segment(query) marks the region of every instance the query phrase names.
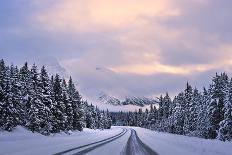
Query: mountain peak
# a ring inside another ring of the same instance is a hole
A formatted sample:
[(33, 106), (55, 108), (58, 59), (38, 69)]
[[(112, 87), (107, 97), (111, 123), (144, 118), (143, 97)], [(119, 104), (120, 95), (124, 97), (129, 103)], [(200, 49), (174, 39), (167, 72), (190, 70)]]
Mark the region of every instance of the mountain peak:
[(153, 104), (157, 104), (158, 102), (157, 100), (145, 97), (127, 97), (123, 100), (121, 100), (115, 97), (107, 95), (108, 94), (102, 93), (101, 92), (99, 99), (100, 102), (106, 104), (117, 106), (128, 105), (133, 105), (142, 107), (148, 105)]

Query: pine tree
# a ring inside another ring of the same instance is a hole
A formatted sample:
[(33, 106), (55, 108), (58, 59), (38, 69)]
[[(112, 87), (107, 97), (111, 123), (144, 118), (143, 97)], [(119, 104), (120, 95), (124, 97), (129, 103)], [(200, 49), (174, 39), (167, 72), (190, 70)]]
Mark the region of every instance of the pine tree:
[(169, 112), (170, 110), (170, 114), (168, 119), (169, 123), (169, 132), (171, 133), (175, 133), (175, 123), (174, 122), (176, 121), (174, 116), (177, 109), (176, 110), (176, 106), (178, 102), (177, 97), (173, 97), (175, 98), (173, 99)]
[(52, 110), (51, 112), (52, 106), (52, 102), (51, 91), (50, 86), (49, 77), (46, 70), (44, 66), (42, 66), (41, 71), (39, 76), (38, 91), (39, 98), (42, 103), (43, 103), (42, 108), (43, 108), (43, 112), (42, 117), (44, 117), (44, 120), (41, 125), (41, 130), (40, 132), (45, 135), (47, 135), (51, 133), (52, 131)]
[(104, 117), (102, 112), (97, 108), (96, 107), (97, 117), (97, 128), (103, 130), (104, 128), (104, 118), (102, 117)]
[(1, 59), (0, 62), (0, 128), (4, 129), (3, 128), (5, 127), (3, 127), (5, 123), (4, 119), (3, 115), (4, 117), (5, 109), (5, 103), (6, 105), (5, 100), (6, 93), (5, 89), (7, 84), (6, 81), (7, 83), (6, 78), (6, 73), (7, 69), (5, 65), (5, 63), (3, 59)]
[(131, 126), (135, 126), (135, 117), (134, 113), (130, 112), (128, 114), (128, 125)]
[(146, 108), (144, 116), (144, 120), (143, 127), (148, 128), (149, 126), (148, 115), (149, 117), (149, 110)]
[(184, 127), (183, 125), (184, 134), (187, 135), (191, 132), (191, 113), (190, 115), (192, 107), (191, 107), (193, 100), (192, 102), (193, 97), (192, 86), (187, 83), (186, 88), (184, 94), (185, 98), (184, 113)]
[(184, 111), (185, 97), (183, 93), (181, 93), (176, 97), (175, 106), (175, 111), (173, 115), (174, 115), (174, 119), (175, 133), (178, 134), (183, 134), (184, 132), (184, 128), (183, 130), (184, 124)]
[(13, 78), (13, 77), (15, 74), (13, 70), (14, 69), (12, 65), (11, 68), (11, 69), (8, 67), (1, 66), (3, 70), (1, 72), (3, 73), (4, 77), (2, 77), (2, 81), (1, 85), (3, 86), (3, 93), (2, 100), (0, 103), (1, 112), (0, 121), (0, 126), (3, 130), (12, 131), (16, 126), (20, 124), (20, 117), (18, 109), (19, 105), (18, 90), (16, 86), (17, 86)]
[(106, 115), (106, 120), (107, 124), (106, 125), (106, 129), (110, 129), (112, 124), (112, 120), (109, 112), (107, 108)]
[(67, 130), (72, 130), (73, 128), (72, 129), (73, 117), (73, 112), (72, 105), (71, 105), (69, 97), (67, 91), (67, 85), (65, 79), (63, 79), (62, 82), (62, 98), (61, 102), (64, 107), (62, 109), (63, 113), (63, 117), (65, 117), (64, 128), (64, 130), (69, 131)]
[(224, 100), (224, 109), (223, 107), (224, 114), (224, 118), (219, 124), (220, 128), (219, 129), (217, 138), (223, 141), (228, 141), (232, 140), (232, 101), (231, 103), (232, 96), (231, 92), (232, 86), (232, 80), (229, 81), (231, 82), (227, 85), (228, 86), (224, 88), (225, 95)]
[(155, 124), (156, 118), (154, 115), (154, 108), (152, 104), (150, 106), (150, 111), (148, 113), (147, 120), (146, 118), (147, 124), (147, 128), (152, 129), (154, 124)]
[(209, 132), (209, 138), (211, 138), (213, 139), (217, 137), (217, 133), (219, 129), (219, 123), (223, 120), (224, 116), (223, 108), (224, 104), (225, 92), (226, 85), (228, 85), (228, 76), (224, 73), (219, 76), (218, 74), (213, 78), (213, 82), (210, 86), (211, 101), (207, 109), (207, 111), (210, 123)]
[(167, 92), (166, 95), (163, 99), (163, 118), (166, 119), (170, 116), (169, 115), (170, 111), (169, 112), (170, 108), (169, 110), (171, 103), (171, 99), (168, 94)]
[(34, 64), (31, 69), (30, 87), (29, 91), (30, 93), (30, 101), (27, 105), (27, 107), (28, 121), (26, 125), (31, 131), (35, 132), (35, 131), (40, 133), (43, 134), (48, 135), (50, 132), (50, 128), (49, 121), (51, 121), (47, 118), (50, 116), (49, 109), (45, 106), (43, 98), (44, 98), (43, 93), (43, 88), (40, 81), (39, 74), (37, 70), (37, 66)]
[(103, 110), (102, 112), (103, 116), (103, 123), (104, 129), (107, 129), (108, 127), (108, 122), (109, 124), (108, 119), (108, 117), (107, 112)]
[(31, 75), (30, 75), (31, 73), (28, 67), (28, 66), (27, 62), (26, 62), (23, 67), (20, 68), (19, 75), (21, 91), (21, 95), (22, 101), (21, 100), (22, 105), (24, 108), (24, 112), (25, 113), (21, 114), (24, 121), (24, 125), (25, 125), (29, 122), (27, 122), (29, 119), (27, 113), (29, 107), (30, 99), (31, 101), (30, 90), (30, 81)]
[(198, 106), (197, 113), (198, 113), (197, 120), (197, 126), (196, 124), (197, 129), (196, 129), (197, 131), (196, 136), (204, 138), (208, 138), (208, 132), (209, 126), (210, 126), (208, 117), (207, 112), (207, 108), (209, 105), (210, 100), (210, 96), (207, 90), (206, 89), (205, 87), (203, 90), (203, 95), (200, 100), (199, 104), (196, 106)]
[(29, 93), (30, 85), (30, 81), (31, 75), (30, 75), (31, 73), (28, 67), (27, 61), (21, 69), (20, 70), (20, 74), (19, 72), (21, 84), (22, 90), (23, 101), (25, 105), (29, 102), (30, 98), (30, 91)]
[(143, 113), (141, 108), (140, 108), (137, 114), (137, 126), (142, 127), (143, 125)]
[(159, 121), (162, 120), (164, 113), (163, 103), (164, 105), (163, 101), (164, 103), (163, 99), (162, 94), (159, 99), (159, 106), (158, 115), (158, 119)]
[(197, 124), (197, 119), (198, 115), (197, 106), (198, 106), (202, 105), (201, 100), (201, 95), (198, 91), (196, 87), (193, 91), (192, 100), (189, 105), (189, 122), (190, 122), (189, 126), (189, 130), (190, 134), (194, 134), (192, 133), (196, 130)]
[(150, 113), (151, 117), (150, 124), (150, 128), (153, 129), (155, 128), (155, 125), (157, 121), (158, 117), (158, 111), (156, 107), (154, 105), (153, 112), (151, 109)]
[(50, 86), (50, 82), (48, 74), (46, 70), (45, 66), (42, 66), (39, 78), (39, 90), (41, 94), (42, 92), (42, 101), (50, 110), (52, 106), (52, 94), (51, 96), (52, 90)]
[[(6, 85), (6, 68), (5, 63), (3, 59), (1, 59), (0, 62), (0, 102), (1, 103), (3, 102), (4, 98), (4, 89)], [(0, 111), (2, 108), (0, 107)], [(0, 104), (0, 106), (2, 105)]]
[(85, 126), (85, 118), (83, 102), (81, 100), (81, 96), (80, 96), (78, 91), (76, 89), (71, 77), (70, 78), (68, 84), (68, 91), (67, 91), (71, 102), (70, 102), (72, 106), (73, 112), (73, 129), (76, 130), (82, 131), (84, 126)]
[[(27, 86), (27, 92), (25, 92), (29, 94), (26, 94), (30, 96), (30, 98), (26, 104), (27, 110), (27, 121), (26, 126), (33, 132), (37, 131), (38, 133), (40, 129), (40, 124), (41, 120), (40, 119), (42, 118), (39, 118), (39, 114), (37, 114), (38, 110), (38, 104), (40, 103), (37, 99), (37, 94), (38, 88), (37, 90), (38, 82), (38, 76), (37, 69), (35, 65), (33, 65), (31, 71), (27, 80), (29, 81), (26, 81), (28, 85)], [(25, 70), (29, 68), (27, 68), (27, 62), (24, 67), (25, 67)], [(23, 69), (22, 67), (21, 72)]]
[(58, 74), (56, 74), (55, 79), (54, 77), (53, 90), (54, 98), (52, 111), (53, 113), (53, 132), (59, 132), (65, 130), (66, 117), (64, 115), (65, 111), (65, 107), (62, 101), (62, 93), (61, 80)]
[[(85, 119), (86, 117), (84, 109), (84, 102), (82, 100), (78, 100), (77, 104), (78, 102), (77, 117), (79, 119), (75, 120), (77, 121), (77, 130), (82, 131), (85, 126), (86, 128), (86, 124)], [(81, 99), (81, 97), (77, 98), (80, 99)]]
[(18, 121), (18, 125), (24, 125), (25, 122), (24, 117), (23, 115), (20, 115), (24, 113), (24, 107), (21, 102), (21, 96), (22, 90), (21, 92), (21, 87), (19, 79), (19, 72), (18, 68), (13, 65), (11, 65), (10, 70), (10, 81), (12, 97), (12, 102), (14, 102), (16, 115), (17, 118), (16, 118)]
[(92, 111), (91, 109), (92, 113), (92, 117), (94, 121), (93, 124), (94, 129), (97, 129), (98, 127), (98, 122), (97, 111), (97, 107), (95, 107), (92, 105), (91, 107)]
[(92, 104), (89, 106), (87, 106), (86, 113), (86, 127), (91, 129), (95, 129), (97, 127), (95, 127), (94, 112), (94, 107)]

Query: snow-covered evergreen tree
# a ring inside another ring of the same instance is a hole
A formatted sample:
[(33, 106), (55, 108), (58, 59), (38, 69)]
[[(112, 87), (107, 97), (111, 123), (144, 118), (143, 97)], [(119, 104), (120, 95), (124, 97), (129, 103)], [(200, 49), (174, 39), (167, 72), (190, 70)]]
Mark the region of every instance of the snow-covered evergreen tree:
[(2, 130), (12, 131), (14, 128), (15, 127), (20, 124), (20, 114), (18, 110), (20, 102), (19, 99), (19, 91), (18, 86), (14, 78), (10, 76), (15, 76), (14, 68), (12, 65), (11, 68), (7, 67), (1, 66), (2, 68), (1, 72), (3, 73), (4, 77), (2, 77), (2, 81), (1, 86), (3, 87), (3, 91), (2, 98), (0, 104), (0, 128), (4, 129)]
[(166, 95), (163, 99), (163, 108), (162, 106), (163, 110), (163, 118), (166, 119), (169, 117), (170, 110), (169, 112), (171, 103), (171, 99), (168, 94), (167, 92)]
[(192, 117), (191, 114), (191, 109), (193, 109), (192, 105), (193, 101), (192, 98), (193, 100), (193, 93), (192, 86), (187, 83), (186, 88), (184, 93), (185, 99), (184, 110), (183, 108), (184, 112), (184, 127), (183, 125), (184, 134), (187, 135), (191, 132), (192, 128), (191, 130), (191, 120), (192, 122), (191, 117)]
[(213, 83), (210, 85), (210, 89), (211, 101), (207, 109), (207, 111), (209, 119), (210, 124), (209, 129), (209, 138), (211, 138), (213, 139), (217, 137), (217, 133), (219, 129), (219, 123), (223, 120), (224, 116), (223, 108), (224, 104), (225, 94), (225, 89), (228, 84), (228, 76), (224, 73), (220, 75), (216, 74), (216, 76), (212, 79)]
[(210, 100), (210, 96), (207, 90), (206, 89), (205, 87), (203, 90), (203, 94), (199, 102), (198, 103), (197, 108), (197, 112), (198, 116), (197, 114), (196, 136), (204, 138), (208, 138), (208, 130), (210, 126), (209, 121), (209, 119), (207, 113), (207, 107), (209, 106)]
[(176, 110), (176, 105), (178, 102), (177, 96), (176, 98), (175, 96), (173, 100), (169, 111), (170, 111), (170, 114), (168, 119), (169, 123), (169, 131), (167, 132), (171, 133), (175, 133), (175, 119), (174, 115), (177, 109)]
[(153, 119), (156, 119), (154, 115), (154, 108), (152, 104), (150, 106), (150, 110), (146, 119), (147, 124), (146, 127), (150, 129), (152, 129), (152, 128), (155, 123), (156, 122), (152, 122), (156, 120)]
[(96, 127), (95, 128), (95, 123), (96, 123), (94, 118), (95, 118), (94, 114), (94, 110), (95, 110), (93, 105), (92, 104), (89, 106), (87, 106), (86, 113), (86, 127), (91, 129), (95, 129)]
[(65, 105), (62, 100), (62, 91), (61, 80), (58, 74), (57, 73), (54, 79), (53, 89), (54, 97), (53, 112), (54, 118), (53, 123), (54, 132), (58, 132), (63, 131), (66, 129), (66, 119), (67, 119), (65, 111)]
[(41, 71), (39, 75), (38, 89), (38, 93), (40, 101), (43, 103), (43, 114), (42, 114), (44, 118), (44, 122), (42, 124), (40, 133), (47, 135), (51, 133), (52, 131), (52, 110), (51, 112), (52, 106), (52, 99), (50, 86), (49, 81), (49, 77), (47, 72), (45, 66), (42, 66)]
[(107, 108), (106, 115), (106, 124), (105, 128), (108, 129), (110, 129), (112, 124), (112, 120), (109, 112)]
[(72, 128), (73, 118), (73, 111), (72, 106), (70, 102), (69, 96), (67, 90), (67, 84), (64, 78), (62, 81), (62, 99), (61, 103), (63, 104), (64, 108), (62, 109), (63, 111), (63, 117), (65, 117), (65, 122), (64, 127), (66, 131), (74, 129)]
[(96, 107), (97, 117), (97, 123), (96, 121), (97, 128), (102, 129), (104, 129), (104, 118), (102, 117), (104, 117), (102, 112), (97, 108)]
[(183, 130), (184, 124), (184, 120), (185, 114), (184, 116), (185, 112), (184, 114), (185, 95), (182, 93), (181, 93), (176, 97), (175, 106), (175, 112), (173, 113), (174, 119), (174, 123), (175, 133), (178, 134), (184, 134), (184, 128)]
[(226, 140), (228, 141), (232, 140), (232, 104), (231, 100), (232, 98), (231, 94), (232, 84), (232, 80), (230, 80), (230, 83), (225, 87), (224, 88), (225, 95), (224, 100), (224, 105), (223, 109), (224, 113), (224, 118), (219, 124), (220, 127), (219, 128), (218, 134), (217, 138), (221, 140), (226, 141)]
[(25, 113), (21, 114), (23, 118), (24, 122), (24, 125), (26, 125), (29, 118), (28, 119), (27, 110), (29, 108), (29, 104), (31, 99), (30, 94), (30, 81), (31, 75), (29, 74), (31, 74), (29, 69), (28, 66), (27, 61), (20, 69), (19, 74), (20, 82), (21, 92), (21, 96), (22, 100), (21, 101), (22, 105), (24, 108), (24, 112)]
[(197, 126), (198, 111), (197, 107), (201, 106), (202, 105), (201, 100), (201, 95), (198, 91), (196, 87), (193, 91), (192, 101), (190, 102), (189, 107), (189, 122), (190, 122), (189, 126), (189, 130), (190, 134), (195, 134), (195, 133)]
[(39, 84), (41, 84), (41, 82), (39, 76), (39, 74), (37, 70), (37, 66), (34, 64), (32, 67), (30, 75), (31, 75), (30, 82), (29, 81), (30, 86), (29, 90), (30, 94), (30, 101), (27, 105), (27, 110), (28, 120), (26, 125), (31, 131), (36, 132), (34, 131), (41, 133), (45, 135), (47, 135), (49, 134), (51, 129), (50, 120), (49, 118), (51, 113), (47, 106), (45, 106), (43, 90), (43, 86)]
[(142, 109), (139, 109), (139, 110), (137, 114), (137, 126), (142, 127), (143, 125), (143, 119), (144, 121)]
[(72, 106), (73, 112), (73, 129), (76, 130), (82, 131), (84, 126), (85, 126), (85, 121), (84, 123), (85, 117), (84, 108), (84, 104), (79, 93), (76, 89), (71, 77), (70, 78), (68, 84), (68, 91), (67, 91), (71, 102), (70, 102)]
[(162, 120), (164, 113), (163, 103), (164, 105), (163, 101), (164, 103), (163, 99), (162, 94), (159, 99), (159, 106), (158, 115), (158, 119), (159, 121)]
[[(5, 94), (4, 89), (6, 85), (6, 68), (5, 63), (3, 59), (0, 60), (0, 105), (1, 106), (2, 103), (3, 105), (2, 101), (3, 103), (4, 97), (5, 95), (3, 94)], [(3, 108), (1, 107), (0, 107), (0, 110)]]

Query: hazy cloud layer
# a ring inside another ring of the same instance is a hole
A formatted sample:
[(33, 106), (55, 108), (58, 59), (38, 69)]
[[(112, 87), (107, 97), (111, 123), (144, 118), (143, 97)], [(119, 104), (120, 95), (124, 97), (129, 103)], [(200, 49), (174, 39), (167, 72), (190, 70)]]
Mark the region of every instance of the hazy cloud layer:
[(129, 96), (152, 96), (169, 91), (173, 94), (182, 89), (187, 81), (197, 86), (208, 85), (207, 81), (217, 71), (226, 71), (231, 74), (232, 62), (232, 2), (228, 0), (215, 1), (211, 0), (122, 0), (88, 0), (84, 1), (78, 0), (11, 0), (0, 3), (0, 18), (1, 22), (0, 27), (0, 51), (1, 57), (5, 58), (10, 62), (21, 63), (26, 60), (35, 61), (40, 57), (47, 57), (51, 56), (57, 58), (69, 73), (75, 77), (82, 92), (89, 98), (95, 96), (102, 91), (118, 97)]

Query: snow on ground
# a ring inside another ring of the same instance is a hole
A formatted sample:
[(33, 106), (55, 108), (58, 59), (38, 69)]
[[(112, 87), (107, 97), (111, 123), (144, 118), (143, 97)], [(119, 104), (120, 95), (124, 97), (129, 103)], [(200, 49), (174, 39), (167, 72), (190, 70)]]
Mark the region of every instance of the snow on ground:
[(94, 130), (86, 129), (82, 132), (74, 132), (69, 135), (63, 133), (57, 134), (50, 136), (44, 136), (37, 133), (33, 133), (27, 130), (22, 127), (18, 127), (12, 132), (0, 132), (0, 155), (38, 155), (42, 154), (44, 155), (48, 155), (60, 152), (69, 149), (87, 144), (108, 138), (118, 134), (122, 132), (123, 128), (127, 128), (128, 132), (124, 135), (114, 141), (110, 142), (95, 149), (87, 154), (94, 155), (98, 154), (101, 155), (118, 155), (122, 153), (125, 149), (126, 145), (131, 133), (129, 129), (134, 128), (137, 134), (142, 141), (144, 143), (160, 155), (180, 155), (184, 154), (191, 155), (232, 155), (232, 142), (223, 142), (216, 140), (207, 140), (193, 137), (189, 137), (178, 135), (157, 132), (142, 128), (136, 127), (113, 127), (109, 130)]
[(133, 127), (136, 131), (139, 137), (144, 143), (150, 147), (160, 155), (212, 155), (232, 155), (232, 143), (230, 142), (224, 142), (216, 140), (209, 140), (193, 137), (188, 137), (184, 136), (165, 133), (157, 132), (142, 128), (137, 127)]
[(117, 134), (121, 132), (123, 130), (120, 128), (114, 127), (114, 128), (107, 130), (94, 130), (86, 129), (85, 128), (83, 132), (74, 132), (70, 135), (64, 133), (56, 134), (52, 136), (44, 136), (40, 134), (36, 133), (33, 133), (27, 130), (22, 127), (18, 127), (12, 132), (0, 132), (0, 155), (32, 155), (30, 154), (36, 155), (40, 155), (42, 154), (47, 155), (55, 153), (69, 149), (79, 146), (87, 144), (107, 138), (108, 138)]

